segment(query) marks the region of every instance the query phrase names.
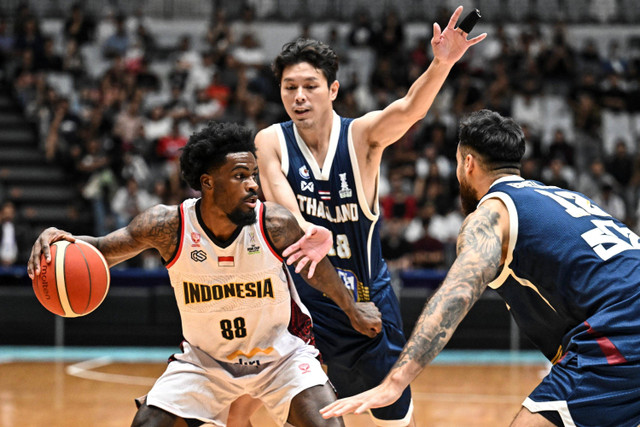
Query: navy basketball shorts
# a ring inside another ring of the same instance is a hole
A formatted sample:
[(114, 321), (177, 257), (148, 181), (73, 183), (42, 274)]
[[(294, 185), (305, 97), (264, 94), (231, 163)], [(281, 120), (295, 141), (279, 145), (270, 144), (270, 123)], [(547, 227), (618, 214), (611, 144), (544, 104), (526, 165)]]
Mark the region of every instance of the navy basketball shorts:
[(578, 357), (574, 354), (570, 353), (554, 366), (550, 372), (525, 400), (522, 405), (532, 412), (539, 413), (557, 426), (600, 427), (637, 427), (640, 423), (640, 363), (632, 362), (615, 365), (578, 366)]
[[(398, 301), (391, 287), (387, 286), (373, 297), (373, 301), (381, 312), (383, 324), (382, 331), (373, 339), (359, 333), (352, 328), (346, 315), (335, 304), (305, 304), (312, 314), (316, 344), (322, 355), (323, 361), (327, 367), (327, 373), (340, 398), (348, 397), (370, 389), (380, 384), (397, 360), (406, 342), (402, 329), (402, 323)], [(413, 410), (410, 387), (406, 388), (399, 400), (387, 407), (371, 409), (372, 418), (384, 421), (384, 425), (393, 425), (404, 426), (410, 421)]]

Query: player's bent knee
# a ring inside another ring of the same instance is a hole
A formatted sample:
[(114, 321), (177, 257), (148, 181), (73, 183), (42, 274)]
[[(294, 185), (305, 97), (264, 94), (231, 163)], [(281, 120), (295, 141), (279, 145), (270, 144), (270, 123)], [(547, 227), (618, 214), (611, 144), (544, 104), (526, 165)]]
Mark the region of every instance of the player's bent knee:
[(328, 382), (323, 385), (318, 385), (304, 390), (295, 396), (292, 400), (287, 422), (292, 425), (298, 427), (314, 427), (318, 426), (344, 427), (344, 423), (341, 417), (339, 418), (324, 419), (320, 414), (320, 409), (336, 400), (336, 396), (331, 385)]

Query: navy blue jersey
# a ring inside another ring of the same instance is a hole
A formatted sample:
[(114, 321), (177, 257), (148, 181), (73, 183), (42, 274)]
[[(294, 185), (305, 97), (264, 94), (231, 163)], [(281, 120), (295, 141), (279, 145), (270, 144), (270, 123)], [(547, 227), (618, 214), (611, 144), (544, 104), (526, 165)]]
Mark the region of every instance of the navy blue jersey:
[[(377, 190), (373, 208), (369, 207), (365, 198), (350, 130), (352, 119), (342, 118), (334, 113), (329, 149), (324, 164), (320, 167), (290, 121), (276, 125), (281, 147), (282, 159), (282, 170), (295, 194), (301, 213), (308, 222), (320, 225), (332, 231), (335, 245), (329, 254), (329, 258), (338, 271), (345, 284), (352, 291), (356, 301), (370, 301), (380, 289), (389, 284), (389, 273), (381, 252), (378, 221), (379, 213)], [(309, 298), (327, 300), (321, 293), (305, 284), (298, 275), (294, 275), (303, 302)]]
[(537, 345), (549, 360), (555, 362), (568, 352), (577, 354), (579, 365), (614, 364), (640, 360), (640, 246), (639, 237), (618, 220), (602, 210), (583, 194), (512, 176), (496, 180), (480, 203), (489, 198), (499, 198), (508, 207), (510, 224), (509, 248), (503, 269), (489, 286), (497, 290), (504, 299), (521, 330)]

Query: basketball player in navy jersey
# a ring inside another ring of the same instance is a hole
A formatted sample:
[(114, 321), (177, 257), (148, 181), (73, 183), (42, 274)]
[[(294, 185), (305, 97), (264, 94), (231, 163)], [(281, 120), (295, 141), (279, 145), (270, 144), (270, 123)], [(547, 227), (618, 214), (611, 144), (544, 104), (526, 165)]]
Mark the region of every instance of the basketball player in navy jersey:
[[(55, 228), (49, 228), (41, 234), (34, 245), (28, 265), (29, 277), (39, 274), (41, 253), (50, 263), (50, 243), (62, 239), (73, 241), (78, 238), (94, 245), (102, 252), (110, 267), (148, 249), (155, 248), (165, 261), (180, 313), (184, 338), (182, 352), (172, 356), (166, 370), (140, 404), (132, 425), (162, 427), (226, 424), (229, 407), (234, 400), (247, 393), (263, 402), (271, 416), (282, 426), (286, 421), (295, 426), (328, 426), (318, 410), (335, 399), (335, 394), (318, 360), (307, 310), (300, 302), (281, 255), (282, 251), (302, 236), (302, 231), (292, 213), (274, 203), (261, 203), (258, 199), (256, 151), (251, 131), (236, 125), (211, 123), (205, 129), (192, 135), (182, 153), (180, 161), (183, 177), (194, 190), (201, 191), (202, 198), (186, 200), (178, 206), (155, 206), (135, 217), (129, 225), (102, 237), (74, 236)], [(325, 293), (347, 312), (354, 328), (373, 338), (380, 331), (380, 314), (372, 303), (354, 303), (331, 263), (326, 258), (317, 267), (315, 275), (308, 280), (310, 285)], [(334, 426), (343, 425), (342, 420), (335, 420)]]
[[(341, 118), (333, 110), (332, 104), (338, 94), (339, 83), (336, 79), (338, 60), (331, 48), (315, 40), (300, 39), (286, 45), (274, 62), (273, 68), (280, 87), (281, 99), (291, 121), (274, 125), (259, 132), (255, 139), (259, 152), (261, 186), (267, 200), (275, 201), (292, 211), (306, 231), (306, 243), (318, 251), (313, 255), (310, 248), (295, 247), (285, 255), (291, 255), (288, 262), (300, 260), (296, 272), (309, 261), (313, 266), (318, 254), (327, 254), (356, 301), (373, 301), (382, 312), (383, 330), (374, 340), (361, 336), (349, 324), (348, 320), (333, 303), (319, 292), (301, 289), (301, 275), (293, 275), (302, 299), (311, 311), (317, 343), (328, 369), (328, 374), (340, 397), (349, 396), (378, 384), (396, 360), (405, 342), (397, 299), (391, 287), (389, 272), (381, 254), (379, 234), (378, 181), (380, 163), (384, 149), (402, 137), (408, 129), (425, 116), (453, 65), (461, 58), (468, 48), (484, 39), (486, 34), (471, 39), (455, 25), (462, 11), (460, 6), (453, 14), (444, 32), (434, 23), (432, 45), (434, 58), (428, 69), (413, 83), (405, 97), (397, 100), (383, 110), (371, 112), (357, 119)], [(412, 404), (410, 391), (407, 387), (399, 401), (389, 407), (373, 409), (372, 418), (377, 425), (412, 425)], [(331, 232), (324, 251), (319, 249), (326, 230)]]
[(427, 303), (398, 361), (382, 383), (370, 391), (333, 403), (321, 411), (325, 417), (387, 405), (400, 397), (403, 390), (444, 347), (461, 321), (488, 286), (496, 290), (505, 301), (519, 327), (553, 364), (551, 371), (524, 401), (511, 426), (521, 427), (572, 426), (637, 427), (640, 423), (640, 238), (617, 219), (605, 212), (583, 194), (520, 178), (520, 162), (525, 150), (524, 133), (514, 121), (486, 109), (472, 114), (461, 123), (457, 153), (457, 172), (463, 209), (467, 215), (458, 238), (456, 259), (441, 286)]

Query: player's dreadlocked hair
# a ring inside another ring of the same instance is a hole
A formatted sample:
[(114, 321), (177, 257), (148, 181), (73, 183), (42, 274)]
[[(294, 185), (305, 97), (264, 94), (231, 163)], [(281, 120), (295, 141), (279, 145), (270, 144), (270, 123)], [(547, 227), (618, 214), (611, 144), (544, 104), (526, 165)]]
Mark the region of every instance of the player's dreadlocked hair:
[(200, 176), (208, 172), (212, 169), (217, 168), (224, 164), (227, 154), (241, 152), (250, 152), (256, 155), (256, 148), (254, 143), (252, 131), (246, 128), (233, 123), (221, 123), (210, 121), (206, 128), (192, 134), (182, 152), (180, 159), (181, 174), (184, 180), (195, 190), (201, 191)]
[(283, 70), (287, 67), (293, 65), (303, 62), (307, 62), (317, 69), (321, 70), (327, 80), (329, 86), (335, 81), (339, 65), (336, 53), (327, 45), (319, 41), (311, 39), (300, 38), (284, 45), (281, 52), (275, 59), (272, 65), (272, 69), (278, 82), (281, 82)]

